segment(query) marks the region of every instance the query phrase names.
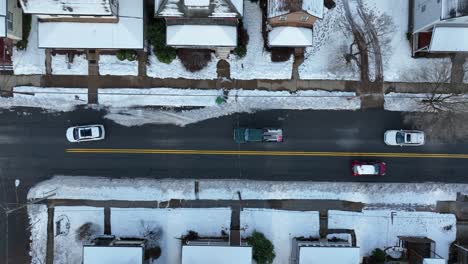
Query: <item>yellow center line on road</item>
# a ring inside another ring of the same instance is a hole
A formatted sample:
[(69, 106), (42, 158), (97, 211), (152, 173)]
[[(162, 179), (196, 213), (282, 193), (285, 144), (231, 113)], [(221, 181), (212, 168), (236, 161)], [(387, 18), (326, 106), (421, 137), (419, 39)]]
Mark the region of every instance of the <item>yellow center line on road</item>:
[(229, 150), (188, 150), (166, 149), (102, 149), (80, 148), (73, 148), (71, 149), (66, 149), (66, 153), (99, 154), (161, 154), (184, 155), (230, 155), (253, 156), (304, 156), (327, 157), (380, 157), (403, 158), (435, 158), (458, 159), (468, 159), (468, 154), (429, 153), (402, 153), (370, 152), (318, 152), (296, 151), (269, 151)]

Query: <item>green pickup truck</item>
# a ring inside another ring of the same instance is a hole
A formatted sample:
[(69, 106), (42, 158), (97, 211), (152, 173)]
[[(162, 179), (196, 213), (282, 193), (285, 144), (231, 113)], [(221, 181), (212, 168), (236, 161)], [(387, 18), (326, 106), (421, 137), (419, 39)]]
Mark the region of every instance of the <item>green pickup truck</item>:
[(270, 128), (257, 129), (249, 128), (234, 128), (234, 140), (236, 143), (259, 142), (283, 142), (283, 134), (282, 129)]

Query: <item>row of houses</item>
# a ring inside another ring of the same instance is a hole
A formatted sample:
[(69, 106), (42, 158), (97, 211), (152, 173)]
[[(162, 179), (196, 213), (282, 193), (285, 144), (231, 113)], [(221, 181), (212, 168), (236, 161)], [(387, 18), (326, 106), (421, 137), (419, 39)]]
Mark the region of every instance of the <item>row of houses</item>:
[[(38, 48), (67, 50), (124, 49), (135, 49), (140, 50), (145, 48), (145, 24), (149, 18), (147, 13), (154, 17), (163, 18), (166, 23), (166, 45), (178, 48), (198, 48), (211, 49), (225, 54), (237, 46), (238, 26), (244, 15), (244, 0), (154, 0), (150, 4), (142, 0), (88, 0), (84, 1), (70, 0), (0, 0), (0, 58), (2, 65), (11, 61), (12, 47), (15, 42), (22, 39), (22, 12), (38, 17), (37, 35)], [(410, 0), (409, 30), (413, 56), (417, 56), (436, 52), (468, 52), (468, 0)], [(267, 39), (267, 45), (271, 47), (305, 47), (313, 45), (313, 29), (316, 22), (324, 17), (324, 8), (332, 8), (336, 5), (330, 0), (259, 0), (264, 9), (264, 32)], [(154, 11), (147, 12), (150, 5), (154, 5)]]

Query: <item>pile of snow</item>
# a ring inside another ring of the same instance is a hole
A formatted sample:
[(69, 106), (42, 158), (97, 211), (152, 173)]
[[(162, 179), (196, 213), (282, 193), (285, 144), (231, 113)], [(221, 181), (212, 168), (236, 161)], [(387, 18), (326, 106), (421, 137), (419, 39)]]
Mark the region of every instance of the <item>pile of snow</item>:
[(35, 87), (21, 86), (14, 88), (14, 97), (8, 98), (0, 97), (0, 108), (23, 107), (34, 107), (41, 108), (53, 111), (69, 111), (74, 110), (77, 105), (86, 105), (88, 102), (88, 98), (87, 89), (75, 88), (45, 88)]
[(153, 88), (151, 89), (99, 89), (98, 92), (99, 103), (106, 106), (117, 107), (153, 106), (172, 106), (176, 107), (189, 106), (215, 106), (217, 97), (223, 94), (222, 90), (207, 90), (185, 89), (159, 88)]
[(155, 55), (151, 54), (149, 57), (149, 63), (147, 66), (147, 76), (155, 78), (175, 78), (198, 79), (217, 79), (217, 66), (218, 60), (213, 54), (211, 60), (206, 67), (199, 71), (194, 72), (187, 71), (178, 57), (169, 64), (164, 63), (159, 61)]
[(247, 55), (243, 58), (239, 58), (235, 57), (230, 60), (231, 70), (231, 78), (244, 80), (257, 79), (290, 79), (292, 75), (292, 71), (293, 59), (291, 58), (285, 62), (271, 62), (271, 53), (264, 51), (264, 43), (262, 33), (262, 12), (258, 3), (254, 3), (250, 1), (244, 1), (244, 12), (243, 25), (247, 30), (249, 37), (249, 41), (247, 47)]
[(59, 75), (88, 75), (88, 62), (85, 55), (75, 55), (72, 63), (69, 63), (68, 55), (62, 55), (58, 54), (52, 57), (52, 63), (51, 61), (52, 69), (52, 74)]
[(243, 209), (240, 214), (241, 222), (242, 237), (249, 237), (255, 230), (262, 233), (273, 243), (276, 255), (273, 264), (289, 263), (292, 249), (292, 239), (296, 237), (313, 237), (317, 238), (319, 235), (319, 212), (313, 212), (281, 211), (278, 210), (259, 209)]
[(17, 50), (15, 47), (13, 50), (13, 54), (12, 58), (13, 62), (14, 74), (17, 75), (26, 74), (24, 75), (37, 74), (45, 74), (45, 50), (38, 48), (38, 42), (37, 27), (38, 25), (37, 16), (32, 16), (31, 28), (30, 33), (28, 39), (28, 45), (26, 50)]
[[(228, 99), (226, 103), (219, 105), (212, 105), (201, 109), (181, 111), (167, 111), (147, 109), (133, 109), (111, 108), (105, 118), (112, 120), (117, 123), (126, 126), (135, 126), (147, 124), (173, 124), (183, 126), (208, 119), (215, 118), (241, 112), (253, 112), (259, 110), (282, 109), (289, 109), (302, 110), (306, 109), (337, 110), (355, 110), (360, 108), (361, 100), (352, 92), (305, 91), (299, 91), (295, 93), (290, 93), (286, 91), (276, 91), (272, 92), (268, 91), (252, 90), (229, 90)], [(193, 106), (194, 104), (193, 100), (201, 100), (200, 105), (205, 104), (208, 99), (203, 96), (198, 98), (188, 98)], [(167, 105), (174, 106), (173, 96), (169, 96)], [(186, 96), (192, 91), (197, 96), (198, 90), (188, 90), (183, 94)], [(166, 98), (159, 96), (157, 102), (163, 102)], [(148, 103), (149, 98), (144, 103)], [(210, 96), (213, 94), (205, 93)], [(126, 100), (122, 98), (121, 101)]]
[[(77, 234), (77, 230), (85, 223), (92, 223), (94, 227), (96, 227), (94, 235), (104, 235), (104, 212), (103, 208), (98, 208), (82, 206), (60, 206), (55, 208), (54, 215), (54, 263), (60, 264), (75, 263), (82, 263), (82, 257), (83, 245), (90, 242), (86, 239), (82, 240)], [(57, 226), (61, 226), (60, 234), (57, 229)], [(61, 224), (57, 224), (58, 221)]]
[(132, 61), (125, 60), (123, 61), (119, 60), (116, 56), (112, 55), (99, 55), (99, 71), (100, 75), (108, 75), (131, 76), (138, 76), (138, 60)]
[(230, 230), (231, 208), (189, 209), (156, 209), (134, 208), (111, 208), (111, 226), (113, 234), (119, 236), (143, 236), (150, 231), (160, 232), (159, 238), (153, 238), (149, 243), (157, 245), (161, 248), (161, 256), (157, 259), (157, 263), (181, 263), (181, 237), (191, 231), (197, 232), (199, 236), (214, 237), (220, 237), (222, 231)]
[[(456, 201), (456, 193), (468, 194), (468, 184), (418, 183), (359, 183), (337, 182), (299, 182), (289, 181), (285, 182), (277, 181), (271, 182), (267, 181), (209, 180), (199, 180), (199, 199), (227, 200), (238, 199), (238, 190), (244, 199), (334, 199), (365, 203), (369, 205), (376, 204), (384, 204), (390, 206), (433, 206), (439, 201)], [(172, 199), (183, 199), (192, 200), (196, 199), (194, 191), (194, 180), (172, 180), (134, 179), (117, 179), (90, 177), (78, 177), (56, 176), (49, 180), (42, 182), (31, 188), (28, 194), (28, 199), (41, 198), (52, 190), (56, 193), (53, 199), (79, 199), (157, 201), (166, 201)]]
[(47, 239), (47, 230), (48, 220), (47, 205), (39, 204), (29, 204), (27, 208), (28, 210), (29, 221), (31, 229), (30, 248), (31, 264), (37, 264), (46, 263)]
[(328, 220), (328, 228), (335, 228), (354, 229), (356, 234), (357, 244), (360, 248), (362, 256), (369, 255), (376, 248), (384, 248), (397, 245), (398, 240), (398, 236), (417, 236), (428, 237), (436, 242), (435, 251), (436, 253), (446, 259), (448, 258), (448, 251), (450, 244), (456, 239), (456, 216), (449, 214), (441, 214), (429, 212), (413, 212), (380, 210), (365, 210), (361, 213), (357, 212), (337, 211), (329, 211)]
[[(411, 112), (429, 112), (434, 110), (426, 103), (421, 102), (430, 98), (433, 96), (430, 94), (423, 94), (401, 93), (390, 93), (384, 95), (384, 101), (385, 99), (384, 108), (386, 110), (392, 111)], [(461, 96), (454, 96), (446, 100), (447, 104), (452, 101), (457, 102), (464, 102), (468, 99), (468, 95), (463, 95)]]

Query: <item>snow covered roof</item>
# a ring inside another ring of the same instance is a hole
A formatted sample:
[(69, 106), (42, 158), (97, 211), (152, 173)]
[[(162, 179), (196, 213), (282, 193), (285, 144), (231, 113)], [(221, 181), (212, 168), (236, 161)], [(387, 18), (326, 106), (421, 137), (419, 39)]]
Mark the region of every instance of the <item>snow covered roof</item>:
[(84, 1), (70, 0), (59, 0), (61, 1), (53, 0), (20, 0), (24, 12), (30, 14), (42, 14), (65, 15), (112, 15), (112, 12), (110, 0), (88, 0)]
[(243, 0), (202, 0), (204, 1), (196, 0), (191, 0), (187, 1), (183, 0), (155, 0), (155, 13), (157, 16), (170, 17), (201, 17), (200, 13), (196, 12), (190, 12), (190, 9), (185, 6), (193, 6), (200, 7), (207, 6), (206, 2), (209, 2), (208, 7), (209, 13), (206, 14), (206, 17), (241, 17), (243, 14)]
[(217, 264), (221, 263), (226, 264), (252, 264), (252, 247), (219, 246), (195, 246), (185, 245), (182, 249), (182, 264)]
[(6, 24), (6, 18), (7, 0), (0, 0), (0, 37), (6, 37), (7, 33)]
[(67, 22), (40, 22), (38, 26), (38, 46), (41, 48), (72, 48), (70, 49), (85, 48), (118, 49), (142, 49), (144, 40), (143, 31), (143, 0), (119, 0), (119, 18), (118, 23), (89, 23)]
[(324, 0), (268, 0), (268, 17), (270, 18), (286, 14), (293, 12), (301, 11), (301, 10), (306, 12), (316, 17), (323, 18)]
[(126, 264), (130, 263), (135, 264), (143, 264), (143, 248), (141, 247), (105, 246), (83, 246), (83, 264)]
[(172, 46), (221, 46), (233, 47), (237, 45), (237, 26), (205, 25), (167, 25), (167, 45)]
[(446, 260), (442, 259), (425, 258), (424, 260), (423, 258), (423, 264), (446, 264), (447, 262)]
[(444, 19), (448, 19), (457, 17), (466, 16), (468, 15), (468, 0), (442, 0), (442, 11), (441, 18)]
[(352, 264), (360, 264), (360, 249), (355, 247), (300, 247), (299, 258), (299, 264), (320, 264), (329, 263)]
[(276, 47), (284, 46), (287, 47), (303, 47), (312, 45), (312, 40), (313, 32), (311, 28), (293, 27), (275, 27), (268, 33), (268, 40), (269, 46)]
[(429, 48), (429, 52), (468, 52), (468, 27), (464, 26), (452, 26), (438, 25), (434, 27), (432, 35), (432, 39)]

